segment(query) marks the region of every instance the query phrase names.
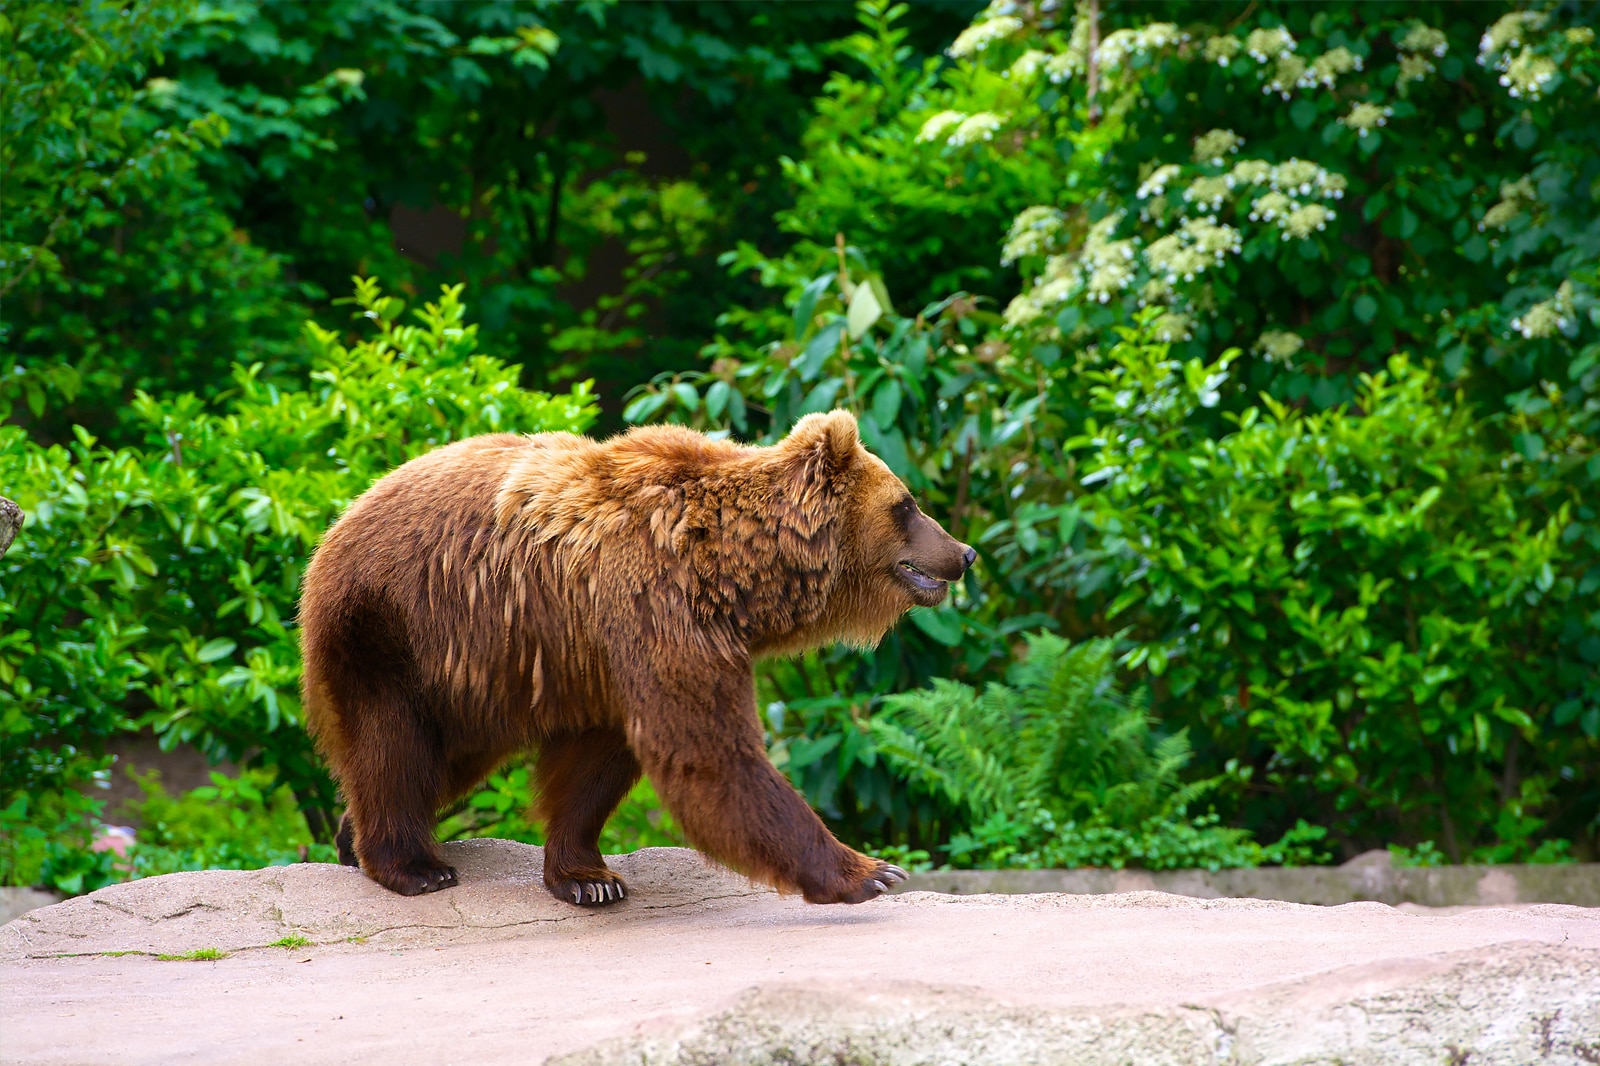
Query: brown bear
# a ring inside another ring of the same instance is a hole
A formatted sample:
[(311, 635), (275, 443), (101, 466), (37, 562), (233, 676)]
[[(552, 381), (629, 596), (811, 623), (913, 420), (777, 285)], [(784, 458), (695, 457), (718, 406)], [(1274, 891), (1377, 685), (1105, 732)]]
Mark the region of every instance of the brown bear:
[(902, 482), (860, 443), (853, 415), (835, 412), (808, 416), (774, 447), (747, 447), (674, 426), (642, 427), (602, 443), (566, 433), (480, 436), (437, 449), (380, 478), (329, 530), (308, 568), (300, 610), (307, 724), (340, 784), (347, 808), (336, 838), (342, 860), (402, 895), (434, 891), (456, 883), (433, 837), (438, 809), (469, 792), (509, 754), (535, 750), (539, 811), (546, 828), (544, 883), (557, 898), (592, 906), (624, 898), (625, 888), (597, 850), (603, 823), (644, 771), (696, 847), (739, 871), (820, 903), (865, 901), (906, 876), (903, 871), (841, 845), (767, 757), (755, 705), (752, 661), (840, 641), (870, 646), (912, 605), (936, 605), (976, 556), (923, 514)]

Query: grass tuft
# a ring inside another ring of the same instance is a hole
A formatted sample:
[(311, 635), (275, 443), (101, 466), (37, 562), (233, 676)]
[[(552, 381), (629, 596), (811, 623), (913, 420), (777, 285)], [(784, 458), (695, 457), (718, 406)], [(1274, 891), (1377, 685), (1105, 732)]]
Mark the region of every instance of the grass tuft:
[(159, 961), (214, 961), (226, 958), (228, 953), (216, 948), (201, 948), (178, 954), (158, 954), (154, 957)]
[(297, 934), (289, 934), (266, 946), (273, 947), (279, 947), (287, 949), (293, 949), (311, 946), (313, 942), (307, 938)]

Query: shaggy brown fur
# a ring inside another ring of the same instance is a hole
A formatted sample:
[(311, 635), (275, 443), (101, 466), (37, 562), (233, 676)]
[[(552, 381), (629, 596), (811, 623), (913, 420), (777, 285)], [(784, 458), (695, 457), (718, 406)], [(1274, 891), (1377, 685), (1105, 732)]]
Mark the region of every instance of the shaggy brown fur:
[(672, 426), (646, 427), (602, 443), (568, 434), (484, 436), (456, 443), (411, 461), (374, 484), (329, 531), (307, 571), (301, 612), (306, 720), (342, 787), (348, 810), (339, 832), (340, 856), (394, 891), (413, 895), (454, 884), (432, 835), (438, 809), (470, 791), (508, 754), (536, 748), (547, 887), (558, 897), (589, 905), (622, 898), (624, 886), (602, 861), (596, 842), (606, 819), (644, 771), (696, 846), (735, 868), (817, 902), (856, 902), (876, 896), (904, 873), (840, 844), (767, 758), (754, 703), (752, 660), (838, 641), (872, 644), (913, 604), (936, 605), (976, 555), (920, 513), (903, 484), (859, 443), (853, 417), (839, 412), (804, 418), (786, 440), (770, 448), (743, 447)]

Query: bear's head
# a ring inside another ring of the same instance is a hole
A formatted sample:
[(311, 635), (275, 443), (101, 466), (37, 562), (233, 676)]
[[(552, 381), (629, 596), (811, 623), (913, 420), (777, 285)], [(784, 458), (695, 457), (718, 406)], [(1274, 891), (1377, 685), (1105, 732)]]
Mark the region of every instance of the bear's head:
[(854, 416), (844, 410), (803, 417), (777, 449), (787, 465), (784, 534), (788, 553), (828, 567), (832, 572), (823, 622), (827, 639), (873, 644), (907, 610), (914, 606), (935, 606), (944, 600), (951, 582), (960, 579), (976, 558), (975, 550), (958, 541), (920, 510), (908, 488), (883, 461), (863, 448)]

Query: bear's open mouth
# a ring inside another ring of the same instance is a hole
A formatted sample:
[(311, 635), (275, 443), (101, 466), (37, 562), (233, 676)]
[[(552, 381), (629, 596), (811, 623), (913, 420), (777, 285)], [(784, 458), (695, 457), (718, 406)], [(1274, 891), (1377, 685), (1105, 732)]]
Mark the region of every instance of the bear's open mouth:
[(930, 577), (919, 570), (910, 562), (902, 560), (898, 565), (902, 576), (915, 587), (924, 591), (942, 591), (946, 585), (944, 581)]

